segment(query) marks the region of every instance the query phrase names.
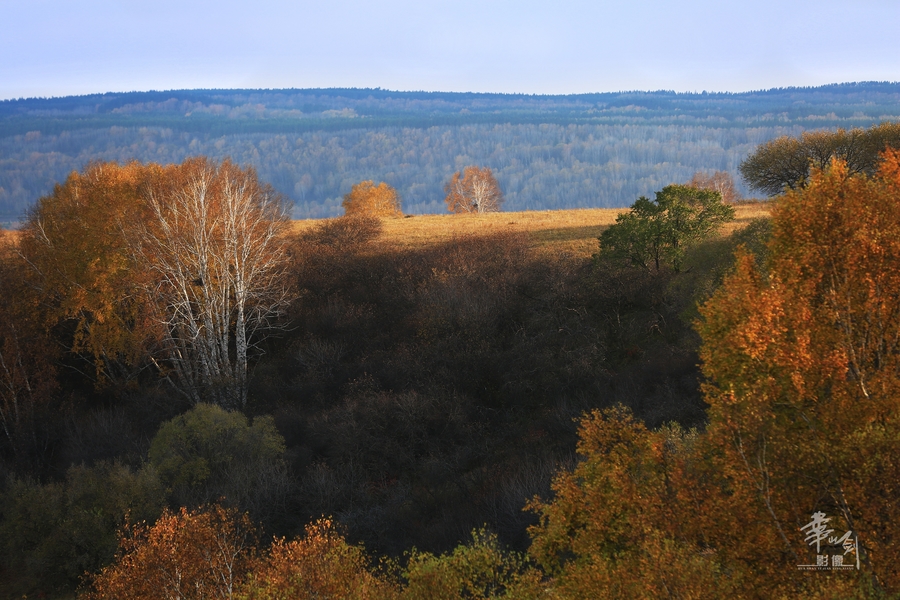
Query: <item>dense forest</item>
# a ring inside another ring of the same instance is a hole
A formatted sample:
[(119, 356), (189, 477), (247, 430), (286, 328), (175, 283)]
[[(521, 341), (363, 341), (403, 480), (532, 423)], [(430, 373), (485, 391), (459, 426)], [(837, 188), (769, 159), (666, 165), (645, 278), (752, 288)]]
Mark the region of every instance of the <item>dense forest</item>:
[[(347, 183), (343, 218), (292, 222), (289, 199), (240, 157), (93, 162), (60, 178), (25, 217), (19, 229), (0, 234), (0, 596), (71, 599), (468, 598), (891, 598), (900, 593), (897, 486), (900, 473), (900, 157), (893, 125), (846, 133), (806, 133), (755, 150), (768, 167), (825, 147), (828, 160), (786, 171), (771, 202), (725, 203), (715, 177), (669, 180), (621, 211), (575, 211), (537, 230), (519, 226), (535, 213), (494, 212), (403, 218), (389, 185)], [(384, 142), (384, 156), (395, 151), (386, 132), (518, 130), (557, 132), (606, 127), (628, 133), (632, 125), (523, 122), (541, 112), (575, 122), (582, 98), (412, 94), (390, 113), (391, 91), (332, 91), (344, 104), (285, 104), (270, 111), (295, 111), (296, 139), (319, 139), (340, 164), (342, 138)], [(158, 115), (157, 133), (122, 126), (137, 110), (133, 95), (109, 95), (105, 109), (76, 98), (5, 103), (12, 140), (38, 144), (71, 136), (196, 136), (175, 128), (186, 112)], [(405, 119), (430, 100), (432, 118), (484, 118), (482, 123), (343, 129), (351, 121)], [(824, 110), (842, 97), (862, 105), (895, 86), (872, 84), (817, 89)], [(504, 100), (519, 102), (522, 124), (489, 122)], [(832, 125), (886, 120), (887, 107), (870, 107), (872, 118), (834, 114)], [(266, 119), (242, 121), (210, 116), (207, 124), (261, 126)], [(865, 166), (840, 159), (849, 149), (868, 148)], [(672, 104), (702, 102), (703, 95), (658, 94)], [(748, 119), (723, 108), (743, 95), (712, 95), (734, 122)], [(547, 146), (545, 164), (566, 159), (565, 147)], [(810, 90), (776, 90), (758, 96), (799, 97)], [(124, 119), (115, 131), (94, 129), (103, 119)], [(217, 135), (277, 140), (260, 131)], [(363, 202), (372, 193), (389, 197), (388, 210), (377, 202)], [(268, 92), (240, 92), (242, 106)], [(189, 93), (172, 104), (215, 98)], [(678, 127), (642, 125), (644, 133)]]
[(0, 102), (0, 221), (13, 222), (59, 181), (91, 161), (132, 160), (177, 163), (191, 156), (203, 155), (254, 167), (262, 178), (292, 201), (295, 218), (331, 217), (340, 214), (341, 197), (362, 180), (384, 181), (399, 191), (405, 213), (444, 213), (443, 187), (453, 173), (470, 164), (491, 167), (506, 197), (505, 211), (585, 207), (622, 207), (672, 182), (688, 180), (695, 172), (727, 171), (739, 182), (738, 165), (756, 146), (778, 136), (817, 129), (864, 127), (900, 117), (900, 83), (862, 83), (739, 93), (632, 92), (554, 96), (499, 94), (399, 92), (376, 89), (232, 90), (112, 93), (62, 98), (9, 100)]

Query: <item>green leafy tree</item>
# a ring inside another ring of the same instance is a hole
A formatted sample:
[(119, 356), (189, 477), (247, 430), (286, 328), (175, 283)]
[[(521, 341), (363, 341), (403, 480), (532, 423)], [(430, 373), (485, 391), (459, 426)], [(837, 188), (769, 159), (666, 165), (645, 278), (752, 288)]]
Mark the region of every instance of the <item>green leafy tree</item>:
[(20, 584), (37, 592), (73, 585), (87, 571), (97, 570), (114, 558), (117, 544), (117, 531), (128, 520), (155, 520), (162, 510), (164, 501), (163, 489), (152, 467), (136, 471), (117, 463), (99, 463), (91, 467), (74, 465), (66, 472), (65, 480), (43, 484), (25, 479), (9, 479), (0, 485), (0, 565), (8, 573), (17, 575)]
[(886, 122), (866, 130), (859, 128), (848, 130), (804, 132), (800, 137), (782, 136), (762, 145), (742, 162), (739, 168), (744, 180), (751, 188), (772, 196), (805, 185), (810, 176), (811, 168), (825, 170), (834, 158), (842, 160), (849, 174), (874, 174), (880, 161), (880, 155), (887, 148), (900, 148), (900, 124)]
[(408, 582), (401, 597), (405, 600), (427, 599), (432, 600), (450, 600), (458, 598), (486, 599), (493, 598), (542, 598), (541, 573), (519, 553), (503, 551), (496, 536), (483, 530), (473, 530), (471, 543), (457, 547), (451, 553), (438, 556), (425, 552), (412, 551), (405, 576)]
[(683, 269), (686, 250), (694, 244), (707, 238), (721, 225), (734, 217), (734, 209), (724, 204), (718, 192), (685, 185), (669, 185), (656, 193), (654, 201), (642, 196), (633, 204), (629, 212), (618, 216), (615, 223), (600, 235), (600, 256), (625, 261), (645, 269), (659, 271), (669, 265), (676, 273)]
[(285, 445), (270, 416), (256, 417), (251, 424), (244, 415), (237, 411), (229, 412), (215, 405), (199, 404), (187, 412), (163, 424), (150, 444), (149, 460), (173, 498), (178, 504), (195, 505), (218, 500), (222, 497), (250, 511), (255, 517), (266, 518), (284, 497), (289, 487), (283, 456)]

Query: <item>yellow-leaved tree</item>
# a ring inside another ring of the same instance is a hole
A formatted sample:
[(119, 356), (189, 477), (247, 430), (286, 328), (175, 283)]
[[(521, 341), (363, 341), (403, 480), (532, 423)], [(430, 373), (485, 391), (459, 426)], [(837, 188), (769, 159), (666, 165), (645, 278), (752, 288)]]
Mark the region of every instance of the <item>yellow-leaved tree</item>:
[(125, 165), (114, 163), (92, 163), (82, 173), (72, 172), (64, 183), (56, 185), (52, 193), (40, 199), (29, 215), (22, 229), (18, 251), (26, 268), (22, 274), (36, 300), (33, 311), (47, 329), (63, 329), (71, 332), (70, 337), (61, 341), (62, 347), (85, 360), (78, 367), (84, 372), (90, 371), (98, 385), (113, 381), (120, 387), (135, 378), (158, 333), (136, 288), (144, 273), (135, 269), (127, 241), (122, 234), (124, 224), (139, 220), (143, 194), (171, 172), (171, 168), (132, 162)]
[(384, 578), (378, 576), (369, 569), (369, 560), (362, 547), (349, 544), (337, 530), (331, 520), (322, 518), (306, 526), (304, 537), (288, 541), (276, 538), (266, 554), (256, 561), (251, 574), (236, 597), (245, 600), (284, 600), (296, 598), (337, 598), (367, 600), (396, 598), (397, 588)]
[[(875, 177), (849, 174), (845, 164), (835, 160), (827, 170), (814, 172), (807, 186), (780, 197), (773, 212), (773, 239), (765, 275), (747, 255), (739, 258), (736, 271), (701, 311), (702, 359), (710, 421), (707, 436), (721, 454), (721, 469), (730, 481), (733, 502), (755, 507), (744, 524), (750, 534), (770, 542), (769, 560), (780, 550), (779, 560), (760, 565), (760, 573), (786, 582), (789, 563), (808, 564), (846, 562), (868, 590), (900, 591), (900, 548), (895, 535), (900, 513), (900, 342), (900, 153), (887, 152)], [(834, 530), (817, 544), (810, 525), (816, 512), (830, 519), (820, 531)], [(847, 534), (855, 546), (826, 544)]]
[(178, 513), (164, 512), (154, 525), (139, 524), (125, 529), (121, 533), (119, 555), (115, 562), (93, 577), (85, 597), (90, 600), (198, 600), (210, 598), (233, 599), (256, 553), (256, 530), (248, 517), (233, 510), (214, 505), (196, 510), (181, 509)]
[(554, 482), (555, 499), (529, 504), (540, 516), (530, 552), (554, 579), (554, 586), (564, 597), (809, 598), (892, 597), (900, 591), (900, 545), (896, 534), (900, 511), (900, 210), (900, 153), (886, 152), (876, 176), (852, 174), (837, 160), (826, 170), (814, 171), (807, 186), (779, 197), (773, 210), (773, 233), (765, 266), (748, 254), (739, 255), (735, 270), (701, 310), (703, 389), (709, 408), (705, 431), (686, 433), (673, 426), (650, 432), (623, 410), (596, 412), (581, 422), (579, 450), (584, 459), (572, 473), (561, 473)]
[(346, 216), (402, 217), (401, 203), (399, 195), (393, 187), (383, 182), (376, 185), (373, 181), (367, 180), (354, 185), (349, 193), (345, 195), (342, 204)]

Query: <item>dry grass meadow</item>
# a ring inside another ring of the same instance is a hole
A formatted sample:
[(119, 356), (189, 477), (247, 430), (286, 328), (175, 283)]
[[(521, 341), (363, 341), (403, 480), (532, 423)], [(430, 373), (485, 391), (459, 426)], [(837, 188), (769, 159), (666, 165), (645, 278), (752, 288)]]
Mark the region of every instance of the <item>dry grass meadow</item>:
[[(473, 215), (444, 214), (440, 215), (419, 215), (384, 220), (381, 242), (399, 249), (409, 249), (450, 240), (459, 236), (508, 232), (523, 232), (530, 236), (536, 246), (555, 253), (563, 252), (578, 256), (590, 256), (597, 251), (597, 238), (604, 229), (615, 222), (616, 216), (629, 209), (596, 209), (502, 212)], [(753, 219), (769, 215), (770, 204), (763, 202), (748, 202), (735, 205), (737, 213), (736, 219), (723, 227), (722, 234), (726, 235), (748, 223)], [(294, 224), (295, 231), (302, 232), (321, 224), (323, 220), (296, 220)], [(17, 232), (0, 229), (0, 243), (13, 240)]]
[[(597, 238), (606, 227), (615, 223), (616, 216), (629, 209), (596, 209), (506, 212), (466, 215), (447, 214), (439, 215), (419, 215), (384, 220), (380, 242), (401, 249), (407, 249), (445, 241), (465, 235), (511, 232), (523, 232), (529, 235), (536, 246), (555, 253), (563, 252), (579, 256), (589, 256), (597, 251)], [(737, 214), (735, 219), (723, 228), (722, 234), (726, 235), (748, 223), (753, 219), (769, 215), (769, 204), (765, 202), (748, 202), (735, 205)], [(303, 231), (320, 224), (322, 220), (299, 220), (294, 222), (296, 231)]]

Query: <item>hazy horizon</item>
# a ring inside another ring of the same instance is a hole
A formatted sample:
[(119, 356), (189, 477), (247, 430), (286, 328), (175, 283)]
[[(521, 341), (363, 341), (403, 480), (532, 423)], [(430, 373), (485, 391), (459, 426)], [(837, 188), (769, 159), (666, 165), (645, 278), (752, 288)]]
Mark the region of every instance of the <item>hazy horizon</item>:
[(322, 90), (370, 90), (390, 93), (407, 94), (423, 93), (428, 94), (461, 94), (551, 97), (599, 94), (658, 93), (695, 94), (744, 94), (782, 89), (799, 89), (872, 83), (899, 84), (900, 80), (886, 80), (882, 81), (836, 81), (813, 86), (792, 85), (742, 90), (701, 90), (643, 89), (599, 90), (583, 92), (538, 93), (518, 92), (500, 92), (476, 90), (461, 91), (449, 90), (393, 89), (381, 87), (356, 87), (348, 86), (324, 88), (320, 87), (244, 88), (186, 88), (107, 90), (72, 94), (45, 96), (27, 96), (12, 98), (0, 98), (0, 101), (8, 101), (78, 97), (109, 94), (148, 93), (159, 93), (204, 90), (215, 92), (236, 91), (264, 91), (268, 92)]
[(420, 3), (409, 0), (387, 0), (377, 5), (351, 0), (338, 0), (329, 4), (264, 0), (253, 5), (227, 0), (212, 4), (195, 0), (163, 0), (150, 4), (126, 4), (105, 0), (85, 0), (75, 5), (39, 0), (0, 0), (0, 99), (65, 96), (124, 91), (214, 89), (380, 88), (388, 90), (531, 94), (550, 95), (624, 91), (737, 92), (864, 81), (900, 81), (895, 28), (900, 19), (900, 3), (883, 0), (862, 0), (851, 7), (839, 1), (769, 0), (736, 6), (705, 0), (687, 0), (676, 5), (652, 0), (617, 0), (600, 3), (566, 0), (551, 6), (542, 2), (499, 0)]

